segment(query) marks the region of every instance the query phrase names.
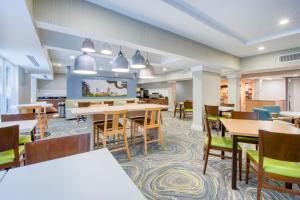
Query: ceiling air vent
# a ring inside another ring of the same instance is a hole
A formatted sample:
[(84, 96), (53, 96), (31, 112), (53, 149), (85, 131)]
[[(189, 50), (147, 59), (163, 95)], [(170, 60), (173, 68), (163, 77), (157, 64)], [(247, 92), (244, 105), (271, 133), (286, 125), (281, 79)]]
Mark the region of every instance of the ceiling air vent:
[(290, 62), (300, 60), (300, 52), (298, 52), (296, 53), (284, 55), (280, 55), (279, 58), (279, 62), (281, 63), (286, 62)]
[(28, 55), (26, 55), (30, 61), (34, 66), (39, 67), (40, 66), (38, 62), (37, 61), (34, 56)]

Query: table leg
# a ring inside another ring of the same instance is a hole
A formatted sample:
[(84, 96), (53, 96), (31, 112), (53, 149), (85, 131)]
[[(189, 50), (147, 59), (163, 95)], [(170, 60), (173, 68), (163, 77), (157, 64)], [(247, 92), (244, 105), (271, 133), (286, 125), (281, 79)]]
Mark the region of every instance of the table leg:
[[(221, 133), (222, 137), (225, 137), (225, 125), (224, 127), (223, 123), (219, 122), (221, 123)], [(225, 154), (225, 152), (223, 151), (221, 151), (221, 155), (224, 156)], [(221, 158), (224, 159), (224, 157)]]
[(285, 183), (285, 188), (288, 189), (292, 189), (292, 183)]
[(90, 150), (93, 150), (94, 148), (94, 132), (93, 119), (93, 115), (87, 115), (87, 132), (90, 133)]
[(180, 105), (179, 113), (180, 112), (179, 118), (181, 119), (182, 117), (182, 105)]
[(233, 142), (232, 159), (232, 189), (235, 190), (236, 190), (237, 174), (237, 145), (238, 141), (237, 140), (237, 136), (235, 135), (233, 135)]

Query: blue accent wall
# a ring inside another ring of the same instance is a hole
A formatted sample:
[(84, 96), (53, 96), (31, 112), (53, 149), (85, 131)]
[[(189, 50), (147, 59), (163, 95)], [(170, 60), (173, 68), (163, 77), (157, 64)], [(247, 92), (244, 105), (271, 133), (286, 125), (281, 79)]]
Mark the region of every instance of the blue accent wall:
[[(136, 74), (130, 74), (126, 73), (126, 74), (119, 73), (119, 75), (114, 77), (114, 73), (110, 72), (100, 71), (98, 74), (94, 75), (80, 75), (71, 73), (70, 67), (68, 67), (67, 72), (67, 98), (70, 99), (89, 99), (93, 98), (98, 99), (105, 99), (120, 98), (118, 99), (125, 98), (136, 98), (137, 77)], [(127, 81), (127, 97), (83, 97), (82, 94), (82, 81), (87, 79), (98, 80), (102, 80), (123, 81)]]

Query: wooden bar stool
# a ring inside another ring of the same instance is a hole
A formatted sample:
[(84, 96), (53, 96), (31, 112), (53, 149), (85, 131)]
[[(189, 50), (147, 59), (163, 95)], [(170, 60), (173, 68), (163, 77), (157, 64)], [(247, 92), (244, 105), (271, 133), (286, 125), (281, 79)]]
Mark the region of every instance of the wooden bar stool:
[[(100, 132), (96, 134), (96, 139), (98, 142), (99, 138), (102, 142), (104, 148), (106, 147), (107, 139), (107, 137), (112, 136), (118, 136), (118, 148), (115, 148), (110, 151), (112, 152), (126, 149), (128, 160), (131, 160), (131, 157), (128, 145), (126, 130), (126, 125), (127, 121), (126, 116), (127, 110), (118, 110), (116, 111), (107, 111), (103, 112), (104, 116), (104, 123), (101, 123), (97, 125), (97, 130)], [(120, 136), (123, 136), (124, 142), (124, 147), (120, 147)], [(124, 120), (123, 121), (123, 124), (119, 123), (120, 119)]]
[[(144, 129), (144, 153), (146, 156), (148, 152), (147, 148), (148, 143), (159, 142), (162, 147), (164, 145), (163, 140), (163, 133), (161, 129), (161, 108), (146, 108), (145, 111), (145, 117), (142, 119), (138, 119), (134, 121), (134, 126), (137, 126), (137, 128), (134, 128), (134, 139), (139, 126), (140, 127)], [(152, 130), (150, 129), (157, 129), (158, 131), (158, 139), (149, 140), (148, 142), (147, 138), (148, 130)]]

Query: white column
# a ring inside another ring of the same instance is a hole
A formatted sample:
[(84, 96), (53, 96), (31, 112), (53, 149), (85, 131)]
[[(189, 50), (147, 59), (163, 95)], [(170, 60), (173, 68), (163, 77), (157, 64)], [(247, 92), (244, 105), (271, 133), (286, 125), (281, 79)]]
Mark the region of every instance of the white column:
[(231, 75), (227, 75), (228, 85), (228, 103), (229, 103), (235, 104), (235, 108), (238, 112), (240, 109), (241, 98), (240, 81), (240, 75), (238, 74), (229, 74)]
[(37, 101), (37, 80), (36, 78), (31, 76), (31, 81), (30, 79), (31, 84), (30, 93), (30, 99), (32, 103)]
[(174, 102), (176, 99), (176, 81), (169, 81), (168, 94), (169, 100), (168, 100), (169, 102), (168, 103), (170, 107), (170, 111), (174, 111), (175, 107), (174, 109)]
[(201, 66), (196, 66), (198, 67), (194, 67), (190, 70), (192, 70), (193, 90), (193, 118), (192, 129), (197, 131), (201, 131), (203, 130), (202, 125), (202, 118), (203, 110), (202, 112), (203, 106), (203, 67)]

